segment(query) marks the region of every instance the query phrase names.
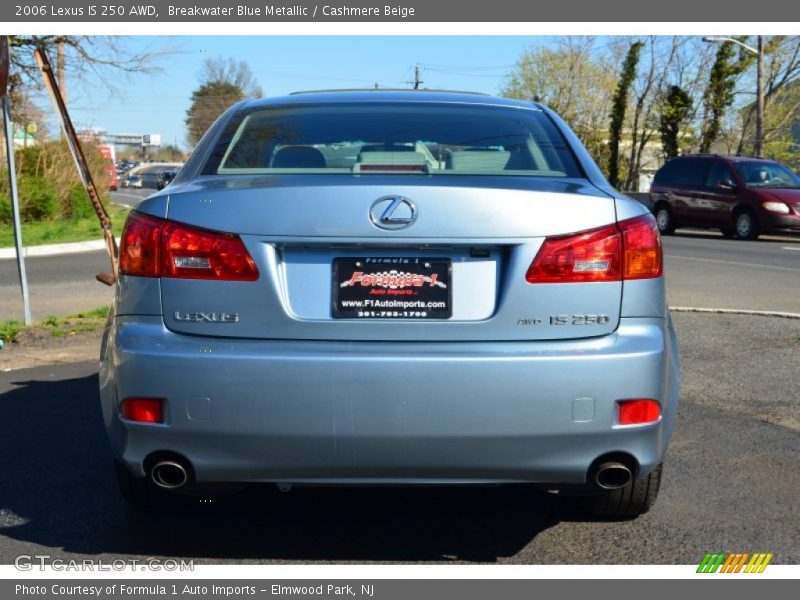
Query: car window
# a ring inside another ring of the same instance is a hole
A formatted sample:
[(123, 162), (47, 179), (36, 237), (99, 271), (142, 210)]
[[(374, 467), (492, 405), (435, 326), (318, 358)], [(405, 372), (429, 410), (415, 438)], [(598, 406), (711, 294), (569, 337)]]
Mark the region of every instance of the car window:
[(680, 160), (675, 160), (673, 159), (665, 164), (655, 175), (653, 183), (659, 185), (668, 185), (674, 182), (676, 172), (680, 167), (681, 163), (686, 161)]
[(679, 165), (674, 174), (674, 178), (672, 182), (676, 185), (691, 187), (700, 187), (704, 185), (710, 161), (703, 159), (694, 160), (689, 159), (680, 161)]
[(203, 170), (204, 175), (230, 175), (255, 173), (362, 174), (382, 174), (520, 175), (552, 177), (583, 177), (565, 140), (552, 122), (541, 110), (452, 103), (382, 103), (344, 103), (266, 108), (244, 110), (232, 120), (218, 142)]
[(800, 188), (800, 178), (783, 165), (761, 161), (741, 161), (735, 163), (735, 167), (748, 188), (755, 187), (783, 188), (794, 189)]
[(709, 170), (706, 179), (705, 186), (711, 188), (730, 188), (735, 187), (735, 180), (729, 166), (723, 161), (718, 160), (713, 162), (713, 164)]

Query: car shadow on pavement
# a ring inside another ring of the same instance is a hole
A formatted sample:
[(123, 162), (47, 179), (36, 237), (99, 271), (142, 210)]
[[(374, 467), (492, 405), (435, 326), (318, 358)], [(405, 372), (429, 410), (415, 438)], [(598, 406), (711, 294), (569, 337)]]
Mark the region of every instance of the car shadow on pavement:
[[(9, 564), (20, 553), (30, 554), (32, 543), (43, 548), (42, 553), (64, 558), (69, 554), (100, 557), (133, 556), (194, 558), (203, 562), (240, 561), (468, 561), (491, 562), (515, 555), (543, 531), (564, 520), (584, 520), (576, 504), (544, 494), (529, 485), (491, 488), (300, 488), (284, 495), (273, 486), (252, 486), (239, 493), (207, 500), (199, 497), (192, 505), (154, 515), (137, 515), (129, 510), (118, 494), (97, 395), (97, 375), (50, 381), (19, 381), (10, 376), (15, 386), (0, 396), (0, 471), (4, 483), (0, 488), (0, 563)], [(536, 562), (550, 562), (543, 555)]]

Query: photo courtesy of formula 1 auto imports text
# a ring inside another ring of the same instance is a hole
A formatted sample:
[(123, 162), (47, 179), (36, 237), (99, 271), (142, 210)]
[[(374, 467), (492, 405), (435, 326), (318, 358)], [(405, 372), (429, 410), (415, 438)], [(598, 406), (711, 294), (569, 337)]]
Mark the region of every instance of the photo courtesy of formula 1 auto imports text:
[(682, 594), (786, 597), (800, 573), (800, 24), (799, 8), (778, 0), (759, 4), (577, 0), (570, 5), (454, 0), (269, 4), (255, 0), (99, 4), (83, 0), (0, 5), (0, 101), (4, 115), (0, 191), (0, 597), (20, 600), (153, 599), (374, 600), (641, 594), (656, 600)]

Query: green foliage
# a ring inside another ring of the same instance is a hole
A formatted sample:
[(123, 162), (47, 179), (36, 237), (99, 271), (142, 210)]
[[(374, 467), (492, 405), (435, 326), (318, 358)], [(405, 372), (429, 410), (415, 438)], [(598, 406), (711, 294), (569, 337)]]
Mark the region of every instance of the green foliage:
[(56, 188), (53, 182), (41, 176), (24, 174), (18, 177), (20, 210), (20, 216), (23, 221), (33, 221), (49, 219), (55, 216), (58, 211), (58, 201)]
[(630, 88), (636, 76), (636, 71), (643, 43), (638, 41), (631, 44), (626, 56), (614, 96), (609, 129), (609, 152), (608, 173), (609, 183), (616, 188), (620, 182), (619, 146), (622, 135)]
[[(83, 187), (66, 143), (52, 140), (41, 145), (17, 149), (15, 153), (21, 220), (26, 223), (59, 219), (73, 220), (94, 216), (94, 211)], [(101, 192), (107, 188), (108, 181), (106, 160), (99, 151), (90, 144), (85, 144), (83, 149), (97, 188)], [(0, 223), (10, 223), (12, 218), (8, 173), (4, 169), (0, 178)]]
[(189, 141), (192, 145), (196, 144), (205, 132), (211, 125), (228, 107), (237, 102), (244, 99), (244, 92), (234, 84), (222, 81), (212, 81), (202, 85), (192, 93), (191, 105), (187, 112), (185, 122), (188, 129), (188, 135)]
[(570, 126), (580, 140), (598, 163), (604, 163), (607, 152), (606, 131), (610, 106), (615, 84), (615, 76), (605, 56), (593, 51), (591, 46), (577, 44), (573, 45), (564, 44), (557, 48), (532, 47), (524, 51), (507, 77), (501, 93), (506, 97), (543, 103), (558, 113)]
[(705, 108), (699, 151), (703, 153), (709, 152), (713, 144), (721, 134), (723, 118), (727, 110), (734, 103), (737, 78), (752, 64), (754, 57), (741, 48), (737, 58), (736, 45), (728, 41), (720, 44), (715, 61), (710, 71), (708, 84), (704, 93), (703, 100)]
[(14, 320), (8, 320), (4, 321), (0, 321), (0, 340), (6, 343), (11, 343), (15, 341), (22, 328), (22, 324), (18, 321)]
[(659, 122), (659, 127), (665, 160), (677, 157), (680, 153), (681, 131), (684, 126), (692, 108), (692, 100), (688, 93), (677, 85), (672, 85), (663, 100)]

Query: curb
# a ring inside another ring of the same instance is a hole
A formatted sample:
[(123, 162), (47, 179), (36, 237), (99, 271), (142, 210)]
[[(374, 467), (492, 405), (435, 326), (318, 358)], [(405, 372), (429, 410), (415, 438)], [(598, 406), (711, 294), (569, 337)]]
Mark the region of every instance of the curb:
[[(41, 257), (73, 254), (105, 250), (106, 246), (104, 239), (79, 242), (52, 244), (23, 247), (23, 255), (25, 258), (32, 257)], [(10, 248), (0, 248), (0, 260), (16, 258), (16, 249), (12, 247)]]
[(745, 309), (733, 309), (713, 308), (670, 306), (669, 310), (673, 312), (686, 312), (705, 313), (728, 314), (735, 314), (753, 316), (764, 316), (777, 317), (791, 319), (800, 319), (800, 313), (776, 311), (751, 310)]

